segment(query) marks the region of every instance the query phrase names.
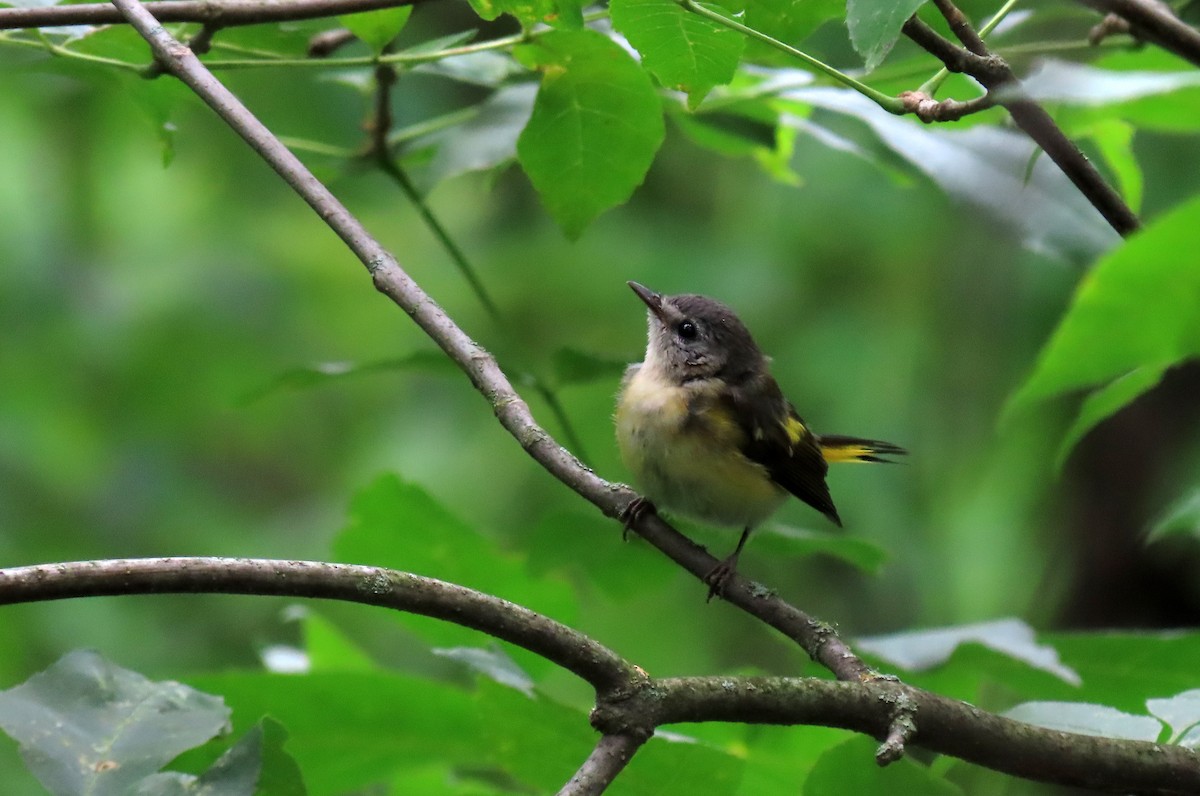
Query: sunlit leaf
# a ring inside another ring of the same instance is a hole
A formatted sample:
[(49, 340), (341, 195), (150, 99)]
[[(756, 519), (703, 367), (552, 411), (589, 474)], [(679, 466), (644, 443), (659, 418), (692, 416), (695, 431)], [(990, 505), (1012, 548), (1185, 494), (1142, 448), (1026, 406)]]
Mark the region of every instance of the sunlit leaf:
[(674, 0), (613, 0), (609, 7), (614, 28), (625, 36), (642, 56), (644, 64), (664, 86), (686, 92), (689, 106), (695, 107), (713, 87), (730, 81), (744, 48), (746, 38), (743, 34), (687, 11)]
[(173, 681), (153, 682), (139, 674), (113, 665), (92, 651), (74, 651), (20, 685), (0, 693), (0, 727), (20, 744), (22, 756), (37, 779), (56, 796), (127, 796), (142, 781), (184, 751), (204, 743), (222, 731), (231, 713), (222, 700)]
[(855, 49), (864, 59), (868, 71), (875, 69), (891, 50), (899, 36), (904, 23), (924, 4), (925, 0), (895, 0), (891, 2), (880, 2), (876, 0), (847, 0), (846, 19), (851, 41)]
[(385, 47), (396, 38), (407, 23), (412, 11), (412, 4), (365, 12), (339, 16), (338, 21), (377, 53), (382, 53)]
[(661, 102), (646, 73), (622, 48), (601, 33), (588, 30), (572, 32), (555, 31), (520, 49), (518, 55), (544, 73), (530, 121), (518, 140), (519, 160), (548, 209), (569, 237), (576, 238), (597, 214), (627, 200), (644, 177), (664, 136)]
[(368, 672), (377, 670), (379, 667), (361, 647), (330, 620), (318, 614), (310, 613), (303, 618), (305, 648), (310, 664), (310, 671), (345, 671)]
[(1010, 718), (1050, 729), (1073, 733), (1131, 740), (1156, 741), (1163, 730), (1162, 724), (1155, 718), (1130, 714), (1105, 705), (1070, 702), (1026, 702), (1006, 711), (1004, 715)]
[(1003, 619), (994, 621), (954, 627), (914, 631), (857, 639), (857, 646), (863, 651), (877, 656), (896, 666), (911, 670), (920, 670), (936, 666), (945, 662), (961, 643), (977, 643), (1053, 675), (1068, 683), (1079, 684), (1080, 678), (1075, 671), (1061, 662), (1057, 651), (1051, 646), (1037, 643), (1033, 629), (1019, 619)]
[(1117, 119), (1104, 119), (1095, 121), (1087, 130), (1087, 135), (1097, 146), (1104, 161), (1116, 177), (1117, 186), (1127, 204), (1135, 213), (1140, 212), (1144, 192), (1143, 175), (1133, 151), (1133, 143), (1135, 128), (1127, 122)]
[(1005, 411), (1007, 417), (1041, 400), (1076, 390), (1108, 383), (1137, 369), (1158, 370), (1200, 353), (1200, 272), (1193, 255), (1200, 228), (1200, 198), (1196, 198), (1156, 221), (1098, 264), (1082, 279), (1069, 310), (1040, 354), (1032, 374), (1011, 399)]

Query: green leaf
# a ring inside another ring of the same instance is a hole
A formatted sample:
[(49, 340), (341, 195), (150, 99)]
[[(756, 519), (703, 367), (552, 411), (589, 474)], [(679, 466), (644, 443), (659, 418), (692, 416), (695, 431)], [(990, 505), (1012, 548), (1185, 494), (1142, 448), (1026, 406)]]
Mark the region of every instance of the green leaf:
[(1142, 171), (1136, 159), (1133, 149), (1134, 125), (1118, 119), (1097, 119), (1087, 130), (1086, 134), (1097, 146), (1104, 161), (1115, 175), (1118, 187), (1126, 203), (1135, 213), (1140, 212), (1144, 191), (1144, 183)]
[(361, 647), (348, 637), (332, 622), (324, 617), (314, 613), (308, 613), (303, 620), (305, 645), (310, 671), (346, 671), (367, 672), (374, 671), (379, 668), (371, 658)]
[(960, 644), (972, 642), (977, 643), (1053, 675), (1067, 683), (1078, 684), (1081, 678), (1074, 670), (1062, 663), (1054, 647), (1037, 643), (1033, 629), (1019, 619), (1004, 619), (954, 627), (914, 631), (858, 639), (855, 644), (864, 652), (877, 656), (894, 665), (910, 670), (921, 670), (943, 664)]
[(622, 375), (629, 366), (628, 362), (567, 347), (559, 349), (552, 354), (551, 367), (555, 382), (560, 385), (586, 383), (601, 380), (608, 380)]
[(576, 30), (582, 27), (582, 0), (511, 0), (469, 0), (471, 6), (481, 18), (491, 21), (503, 14), (508, 14), (516, 18), (526, 30), (537, 24), (542, 23), (565, 29)]
[(846, 19), (853, 47), (864, 58), (867, 71), (874, 70), (883, 60), (893, 47), (900, 34), (903, 24), (924, 4), (925, 0), (894, 0), (886, 3), (875, 0), (847, 0), (847, 14)]
[[(766, 34), (777, 40), (796, 45), (811, 34), (823, 23), (844, 18), (846, 6), (845, 0), (744, 0), (742, 6), (745, 16), (745, 22), (749, 27)], [(746, 58), (753, 61), (789, 66), (796, 64), (793, 57), (757, 40), (752, 40), (747, 43)]]
[(457, 372), (457, 368), (442, 352), (418, 351), (406, 356), (362, 363), (347, 361), (337, 361), (318, 363), (286, 370), (264, 385), (245, 394), (240, 400), (245, 404), (252, 403), (277, 392), (306, 389), (331, 383), (341, 379), (387, 372), (399, 372), (411, 370), (447, 373)]
[(1170, 729), (1170, 736), (1166, 743), (1180, 743), (1189, 732), (1200, 723), (1200, 689), (1192, 689), (1168, 698), (1146, 700), (1147, 709), (1150, 713), (1167, 725)]
[(876, 765), (874, 759), (877, 743), (868, 737), (857, 736), (823, 753), (803, 785), (803, 796), (858, 796), (862, 794), (921, 794), (925, 796), (961, 796), (961, 791), (955, 785), (936, 775), (926, 767), (904, 758), (886, 767)]
[(867, 573), (876, 574), (887, 559), (887, 553), (882, 547), (866, 540), (841, 534), (823, 533), (773, 523), (766, 526), (756, 534), (755, 545), (758, 550), (796, 558), (817, 555), (833, 556)]
[[(224, 753), (196, 782), (188, 791), (196, 796), (255, 796), (262, 765), (262, 728), (256, 726), (249, 731), (233, 746)], [(142, 796), (140, 789), (138, 796)]]
[[(288, 729), (287, 749), (303, 774), (303, 780), (312, 794), (346, 794), (387, 779), (404, 766), (438, 760), (461, 764), (475, 762), (484, 746), (478, 727), (477, 707), (471, 695), (446, 684), (390, 672), (349, 672), (282, 675), (255, 672), (197, 676), (191, 679), (206, 689), (221, 694), (234, 710), (235, 731), (245, 732), (252, 724), (243, 717), (270, 715)], [(295, 782), (281, 769), (280, 780), (274, 779), (275, 764), (264, 764), (264, 784)]]
[(741, 33), (689, 12), (673, 0), (611, 0), (610, 11), (613, 25), (642, 55), (643, 63), (664, 86), (686, 92), (690, 108), (695, 108), (714, 86), (728, 83), (732, 78), (744, 48), (745, 38)]
[[(358, 494), (352, 503), (350, 523), (334, 542), (335, 560), (383, 566), (433, 577), (508, 599), (569, 624), (579, 610), (573, 592), (563, 580), (554, 576), (532, 577), (521, 556), (501, 550), (493, 540), (461, 521), (419, 487), (388, 474)], [(478, 646), (483, 639), (479, 632), (447, 622), (405, 614), (394, 614), (396, 620), (437, 646)], [(535, 676), (552, 668), (543, 658), (514, 647), (510, 651), (520, 665)]]
[(1162, 724), (1154, 718), (1129, 714), (1106, 705), (1071, 702), (1047, 702), (1024, 702), (1003, 713), (1009, 718), (1054, 730), (1088, 735), (1131, 740), (1156, 741), (1163, 730)]
[(604, 35), (590, 30), (553, 32), (519, 49), (517, 56), (543, 70), (543, 80), (528, 124), (518, 140), (518, 158), (548, 209), (570, 238), (576, 238), (598, 214), (627, 200), (644, 178), (664, 135), (661, 102), (646, 73), (623, 49)]
[(182, 752), (202, 744), (217, 735), (227, 723), (230, 712), (221, 699), (171, 681), (155, 683), (134, 672), (117, 667), (92, 651), (73, 651), (25, 683), (0, 693), (0, 727), (21, 745), (21, 753), (32, 773), (54, 796), (127, 796), (136, 786)]
[(1140, 368), (1159, 369), (1200, 354), (1200, 271), (1192, 254), (1200, 236), (1200, 196), (1155, 222), (1097, 264), (1080, 283), (1070, 308), (1042, 352), (1031, 375), (1010, 400), (1004, 414), (1009, 418), (1034, 403), (1067, 392), (1110, 382)]
[(1137, 368), (1095, 391), (1085, 399), (1071, 425), (1066, 432), (1059, 446), (1055, 466), (1061, 469), (1072, 449), (1092, 428), (1159, 383), (1167, 366)]
[(396, 38), (405, 26), (412, 12), (412, 5), (407, 5), (339, 16), (338, 21), (358, 38), (370, 46), (377, 54), (381, 54), (386, 46)]
[(1200, 488), (1196, 488), (1186, 494), (1169, 508), (1162, 518), (1157, 520), (1151, 528), (1146, 539), (1147, 543), (1157, 541), (1167, 536), (1180, 535), (1190, 535), (1200, 539)]
[(534, 691), (534, 683), (527, 673), (497, 645), (493, 644), (490, 648), (469, 647), (437, 648), (433, 649), (434, 654), (463, 664), (471, 670), (483, 675), (500, 684), (516, 689), (528, 696), (532, 696)]

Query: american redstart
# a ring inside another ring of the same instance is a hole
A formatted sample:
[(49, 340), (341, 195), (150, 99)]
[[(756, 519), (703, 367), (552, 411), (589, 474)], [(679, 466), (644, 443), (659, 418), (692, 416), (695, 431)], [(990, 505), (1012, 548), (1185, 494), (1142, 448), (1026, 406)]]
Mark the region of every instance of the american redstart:
[[(824, 514), (838, 526), (842, 524), (824, 479), (830, 462), (885, 462), (884, 456), (906, 454), (905, 450), (891, 443), (854, 437), (816, 434), (801, 419), (769, 372), (769, 361), (732, 309), (710, 298), (691, 294), (664, 296), (632, 281), (627, 283), (648, 307), (648, 344), (643, 362), (631, 365), (624, 375), (616, 411), (616, 432), (622, 458), (649, 502), (710, 524), (743, 528), (735, 550), (705, 577), (713, 596), (736, 569), (737, 559), (752, 529), (768, 518), (792, 494)], [(640, 501), (627, 508), (627, 523), (640, 512), (654, 509)]]

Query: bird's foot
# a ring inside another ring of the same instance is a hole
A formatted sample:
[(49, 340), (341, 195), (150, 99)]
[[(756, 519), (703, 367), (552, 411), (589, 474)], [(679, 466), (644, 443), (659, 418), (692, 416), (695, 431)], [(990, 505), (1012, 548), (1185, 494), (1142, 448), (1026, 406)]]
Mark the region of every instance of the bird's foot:
[(657, 514), (657, 510), (654, 504), (644, 497), (639, 496), (630, 502), (621, 512), (619, 516), (623, 523), (622, 540), (627, 542), (629, 533), (634, 525), (644, 517), (653, 514)]
[(715, 595), (724, 598), (724, 590), (729, 580), (736, 572), (737, 556), (731, 555), (719, 563), (703, 577), (703, 581), (710, 587), (705, 601), (711, 601)]

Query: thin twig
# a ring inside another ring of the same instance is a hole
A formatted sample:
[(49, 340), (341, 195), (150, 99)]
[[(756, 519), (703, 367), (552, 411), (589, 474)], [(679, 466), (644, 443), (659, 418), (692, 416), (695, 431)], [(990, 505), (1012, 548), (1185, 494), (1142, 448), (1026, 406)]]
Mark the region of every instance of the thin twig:
[(646, 740), (646, 738), (630, 734), (606, 734), (601, 737), (592, 752), (572, 778), (558, 791), (557, 796), (596, 796), (604, 792), (626, 766), (634, 754)]
[[(622, 517), (627, 507), (639, 496), (624, 485), (609, 483), (587, 468), (540, 427), (493, 356), (475, 342), (403, 270), (393, 255), (381, 246), (362, 225), (253, 114), (135, 0), (113, 0), (171, 72), (193, 90), (279, 174), (340, 237), (371, 274), (375, 287), (403, 309), (466, 375), (491, 406), (500, 423), (538, 463), (559, 480), (614, 519)], [(723, 598), (795, 640), (811, 656), (843, 679), (860, 680), (875, 674), (829, 627), (737, 574), (727, 581)], [(702, 582), (718, 561), (654, 514), (647, 512), (632, 526), (636, 531)]]

